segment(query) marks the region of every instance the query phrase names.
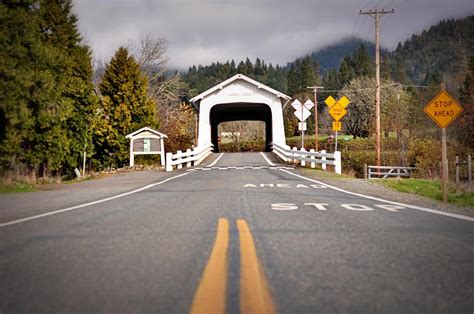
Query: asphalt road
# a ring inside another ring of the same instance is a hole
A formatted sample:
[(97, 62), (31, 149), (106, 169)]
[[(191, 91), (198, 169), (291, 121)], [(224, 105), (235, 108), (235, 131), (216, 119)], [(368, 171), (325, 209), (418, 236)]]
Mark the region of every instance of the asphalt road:
[(133, 190), (129, 194), (79, 207), (69, 203), (46, 210), (41, 206), (40, 216), (35, 217), (34, 208), (15, 212), (5, 207), (0, 214), (9, 214), (0, 224), (0, 313), (179, 313), (208, 311), (233, 313), (268, 312), (291, 313), (474, 313), (474, 220), (458, 216), (446, 216), (439, 212), (372, 199), (340, 191), (301, 176), (298, 171), (279, 164), (272, 166), (258, 153), (214, 155), (213, 167), (201, 167), (164, 174), (141, 191)]

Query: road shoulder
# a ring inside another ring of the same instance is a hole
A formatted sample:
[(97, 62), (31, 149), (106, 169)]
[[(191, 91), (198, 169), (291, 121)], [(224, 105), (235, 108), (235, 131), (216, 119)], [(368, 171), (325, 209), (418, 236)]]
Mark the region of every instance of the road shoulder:
[(317, 180), (322, 182), (351, 192), (363, 194), (374, 197), (385, 199), (391, 201), (409, 204), (456, 214), (464, 215), (470, 217), (474, 217), (474, 208), (468, 207), (464, 207), (451, 204), (447, 204), (418, 195), (400, 192), (382, 185), (374, 181), (353, 178), (345, 176), (341, 176), (319, 170), (303, 168), (298, 168), (296, 171), (300, 174), (306, 177)]
[(120, 172), (103, 177), (71, 184), (54, 184), (43, 186), (40, 191), (34, 192), (22, 193), (0, 194), (0, 223), (64, 208), (102, 199), (140, 188), (161, 179), (165, 179), (174, 174), (156, 170), (146, 170), (142, 171)]

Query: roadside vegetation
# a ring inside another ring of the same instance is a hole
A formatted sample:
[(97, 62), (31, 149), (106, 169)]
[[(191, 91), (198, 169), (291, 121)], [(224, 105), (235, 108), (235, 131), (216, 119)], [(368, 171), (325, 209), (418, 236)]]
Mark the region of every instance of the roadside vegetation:
[[(408, 179), (399, 179), (377, 180), (374, 181), (376, 182), (401, 192), (420, 195), (422, 196), (441, 201), (442, 199), (441, 184), (439, 180), (414, 179), (410, 178)], [(451, 184), (449, 188), (448, 202), (457, 205), (474, 207), (474, 193), (464, 192), (456, 193), (456, 188)]]
[(0, 193), (10, 193), (29, 192), (33, 192), (38, 190), (32, 185), (24, 183), (14, 182), (12, 183), (0, 183)]

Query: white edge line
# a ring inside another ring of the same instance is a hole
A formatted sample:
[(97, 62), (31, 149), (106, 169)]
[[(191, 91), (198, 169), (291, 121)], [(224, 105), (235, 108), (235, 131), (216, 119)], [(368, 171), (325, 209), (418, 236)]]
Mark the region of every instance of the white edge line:
[(289, 174), (311, 182), (313, 182), (344, 193), (364, 198), (378, 201), (401, 206), (414, 209), (431, 213), (450, 217), (464, 220), (469, 221), (474, 221), (474, 218), (463, 215), (450, 213), (428, 208), (396, 202), (383, 199), (362, 194), (358, 193), (351, 192), (328, 184), (293, 173), (284, 169), (280, 169), (280, 170)]
[(262, 152), (260, 152), (260, 153), (266, 161), (270, 166), (275, 166), (275, 164), (270, 161), (266, 155)]
[(215, 159), (217, 160), (215, 160), (209, 165), (206, 167), (213, 167), (222, 157), (224, 153), (222, 153)]
[(7, 222), (0, 224), (0, 228), (21, 223), (41, 218), (81, 208), (105, 202), (133, 194), (150, 188), (170, 181), (183, 176), (190, 174), (191, 173), (187, 172), (164, 180), (156, 183), (150, 184), (141, 188), (117, 195), (99, 200), (94, 201), (74, 206), (66, 208), (45, 213), (28, 217)]

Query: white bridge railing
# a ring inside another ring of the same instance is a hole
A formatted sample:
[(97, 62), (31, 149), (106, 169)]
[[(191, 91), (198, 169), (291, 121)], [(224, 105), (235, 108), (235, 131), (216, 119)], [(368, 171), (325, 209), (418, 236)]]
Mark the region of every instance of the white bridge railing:
[(178, 150), (175, 154), (169, 153), (166, 154), (166, 171), (173, 171), (175, 165), (178, 170), (182, 168), (184, 163), (188, 167), (199, 165), (202, 161), (212, 153), (213, 149), (213, 145), (212, 144), (208, 146), (196, 147), (194, 150), (188, 149), (184, 152)]
[(274, 153), (285, 162), (298, 163), (302, 166), (306, 166), (306, 162), (310, 164), (311, 168), (315, 168), (317, 164), (321, 164), (322, 169), (326, 171), (326, 165), (334, 166), (335, 173), (340, 174), (342, 173), (341, 153), (337, 151), (333, 153), (326, 153), (325, 149), (320, 152), (315, 152), (314, 149), (307, 151), (303, 148), (299, 150), (295, 147), (291, 150), (289, 146), (285, 147), (276, 144), (272, 144), (272, 148)]

